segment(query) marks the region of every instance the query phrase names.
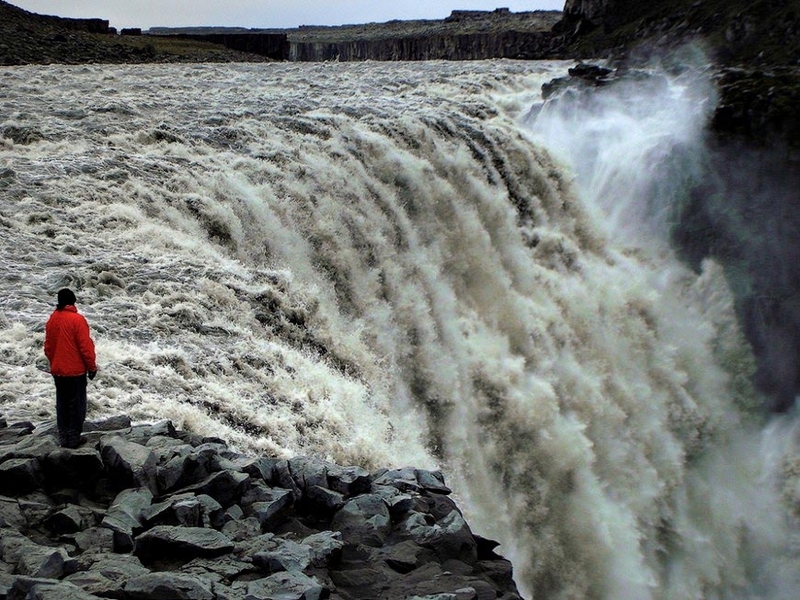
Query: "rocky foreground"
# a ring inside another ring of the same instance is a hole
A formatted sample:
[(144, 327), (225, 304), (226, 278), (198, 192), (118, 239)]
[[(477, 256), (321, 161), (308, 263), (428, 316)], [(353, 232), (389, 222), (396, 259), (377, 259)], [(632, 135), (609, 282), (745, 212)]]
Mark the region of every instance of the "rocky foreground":
[(231, 451), (223, 441), (176, 430), (170, 422), (134, 426), (126, 416), (86, 424), (83, 446), (75, 450), (59, 448), (54, 424), (8, 423), (0, 417), (0, 600), (80, 600), (98, 598), (149, 600), (384, 599), (479, 600), (520, 598), (512, 578), (512, 564), (492, 551), (498, 544), (472, 534), (440, 473), (410, 468), (369, 473), (358, 467), (343, 467), (305, 456), (286, 460), (247, 456)]

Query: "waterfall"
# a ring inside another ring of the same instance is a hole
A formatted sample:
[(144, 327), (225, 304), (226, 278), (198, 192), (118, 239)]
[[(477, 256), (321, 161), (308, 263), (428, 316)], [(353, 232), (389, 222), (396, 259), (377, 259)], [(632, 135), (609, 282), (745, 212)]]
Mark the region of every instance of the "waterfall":
[[(720, 265), (708, 260), (699, 274), (677, 260), (660, 232), (670, 216), (664, 194), (680, 194), (654, 167), (677, 144), (692, 147), (704, 113), (657, 112), (652, 126), (676, 133), (664, 144), (643, 130), (637, 142), (653, 142), (642, 155), (624, 139), (626, 112), (588, 114), (587, 130), (557, 114), (528, 124), (524, 115), (539, 99), (539, 87), (567, 64), (486, 61), (475, 63), (29, 67), (3, 70), (0, 222), (3, 277), (0, 310), (0, 396), (5, 414), (52, 419), (52, 384), (42, 372), (42, 328), (57, 288), (72, 285), (95, 334), (101, 371), (90, 390), (90, 416), (124, 412), (139, 420), (172, 419), (178, 426), (223, 437), (242, 450), (285, 456), (302, 453), (371, 468), (408, 465), (442, 468), (474, 531), (500, 541), (526, 597), (583, 598), (789, 597), (798, 564), (790, 549), (791, 520), (780, 494), (797, 484), (784, 474), (798, 432), (790, 416), (764, 424), (748, 379), (754, 360), (737, 324), (730, 291)], [(667, 79), (671, 99), (691, 106), (708, 91)], [(670, 177), (692, 175), (673, 163)], [(596, 146), (576, 143), (585, 130)], [(568, 153), (579, 147), (585, 164)]]

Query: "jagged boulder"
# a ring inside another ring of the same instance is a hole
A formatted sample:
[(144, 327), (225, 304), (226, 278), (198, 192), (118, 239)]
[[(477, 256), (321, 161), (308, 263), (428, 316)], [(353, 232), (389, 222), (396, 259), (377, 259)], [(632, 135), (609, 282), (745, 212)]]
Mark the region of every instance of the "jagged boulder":
[(339, 493), (346, 497), (353, 496), (368, 492), (370, 489), (372, 481), (369, 472), (360, 467), (343, 467), (336, 465), (329, 465), (327, 471), (327, 488), (331, 490)]
[(269, 574), (285, 571), (305, 571), (311, 565), (311, 551), (309, 547), (288, 539), (272, 538), (267, 548), (253, 554), (251, 558), (255, 566)]
[(95, 483), (103, 476), (105, 466), (100, 454), (95, 448), (81, 447), (76, 449), (57, 448), (47, 454), (44, 460), (43, 468), (49, 489), (72, 488), (85, 488)]
[(83, 428), (85, 433), (94, 432), (101, 432), (122, 431), (122, 430), (131, 431), (132, 423), (130, 416), (126, 415), (116, 415), (96, 422), (87, 421)]
[(316, 579), (299, 572), (280, 572), (263, 579), (250, 582), (247, 586), (247, 593), (244, 600), (272, 600), (278, 598), (282, 600), (320, 600), (329, 597), (329, 590)]
[(21, 438), (30, 434), (35, 429), (35, 425), (31, 422), (27, 421), (12, 423), (0, 429), (0, 446), (8, 444), (15, 444), (23, 440)]
[(198, 578), (183, 574), (164, 572), (166, 573), (148, 573), (132, 579), (124, 587), (126, 596), (132, 600), (216, 600), (216, 595), (212, 592), (212, 587), (209, 583)]
[(20, 575), (31, 577), (58, 579), (76, 570), (76, 561), (70, 557), (64, 548), (44, 546), (37, 544), (26, 536), (16, 531), (8, 529), (0, 529), (0, 557), (4, 562), (14, 566), (16, 572)]
[(231, 461), (237, 469), (249, 475), (255, 479), (260, 479), (267, 483), (272, 483), (275, 476), (275, 466), (278, 461), (274, 459), (266, 457), (240, 457)]
[(220, 530), (235, 542), (240, 542), (249, 539), (258, 535), (262, 532), (262, 525), (257, 517), (248, 517), (243, 519), (227, 522)]
[(157, 438), (169, 438), (174, 439), (179, 438), (179, 434), (170, 420), (163, 420), (158, 422), (154, 423), (131, 426), (130, 430), (126, 437), (129, 440), (145, 446), (148, 441)]
[(437, 471), (429, 471), (407, 467), (402, 469), (384, 470), (380, 471), (374, 481), (374, 485), (392, 486), (403, 492), (420, 492), (424, 490), (430, 492), (445, 494), (451, 494), (450, 488), (445, 485), (442, 473)]
[(100, 440), (100, 451), (103, 462), (112, 472), (114, 480), (127, 487), (146, 487), (155, 494), (159, 493), (156, 476), (157, 458), (152, 450), (140, 444), (126, 440), (117, 435), (111, 435)]
[(210, 557), (218, 556), (230, 552), (234, 549), (234, 543), (224, 534), (215, 530), (198, 527), (184, 527), (161, 525), (152, 528), (136, 537), (134, 552), (140, 559), (152, 560), (153, 557), (164, 556), (183, 558)]
[(0, 496), (0, 527), (6, 527), (13, 528), (18, 530), (23, 528), (26, 524), (26, 519), (19, 505), (18, 501), (14, 498)]
[(424, 548), (413, 540), (406, 540), (382, 550), (379, 556), (390, 568), (399, 573), (406, 574), (434, 560), (433, 552), (431, 550)]
[(412, 513), (402, 525), (403, 530), (417, 543), (434, 551), (438, 558), (442, 560), (454, 558), (472, 566), (477, 560), (477, 543), (468, 526), (462, 516), (457, 510), (453, 510), (445, 517), (439, 521), (430, 524), (423, 513)]
[(20, 557), (17, 564), (17, 569), (20, 574), (35, 577), (58, 579), (75, 570), (75, 560), (71, 559), (65, 549), (34, 545), (30, 545)]
[(46, 578), (17, 577), (8, 592), (7, 600), (101, 600), (99, 596), (93, 595), (70, 583)]
[(205, 443), (193, 449), (190, 445), (170, 449), (174, 456), (164, 467), (159, 469), (158, 476), (162, 491), (167, 492), (179, 487), (187, 487), (207, 479), (213, 474), (222, 471), (238, 472), (240, 468), (221, 454), (227, 448), (222, 444)]
[(290, 510), (294, 502), (294, 496), (290, 490), (278, 489), (270, 489), (267, 493), (267, 497), (262, 501), (255, 502), (245, 507), (245, 514), (256, 518), (260, 524), (261, 528), (265, 530), (271, 530), (277, 525)]
[(187, 493), (202, 494), (209, 496), (218, 502), (222, 507), (230, 507), (238, 496), (240, 488), (245, 481), (250, 477), (247, 474), (230, 470), (225, 470), (213, 473), (200, 481), (177, 490), (175, 494), (183, 494)]
[(114, 531), (106, 527), (91, 527), (76, 533), (72, 537), (75, 545), (79, 551), (84, 553), (92, 551), (97, 552), (112, 552), (114, 548)]
[(322, 532), (310, 535), (303, 539), (301, 544), (310, 550), (311, 567), (322, 568), (327, 567), (338, 562), (344, 545), (339, 532), (327, 531)]
[(81, 532), (95, 525), (95, 513), (91, 510), (87, 508), (70, 504), (49, 515), (44, 522), (44, 526), (51, 532), (56, 535), (61, 535)]
[(382, 546), (391, 531), (391, 517), (387, 505), (379, 495), (367, 494), (352, 499), (340, 510), (335, 514), (330, 526), (335, 530), (341, 532), (343, 539), (352, 544), (360, 544), (368, 546)]
[(0, 464), (0, 493), (14, 495), (22, 495), (37, 489), (41, 486), (43, 480), (43, 476), (39, 460), (35, 458), (12, 458)]
[(78, 571), (64, 579), (89, 593), (108, 598), (125, 599), (124, 588), (127, 582), (135, 578), (149, 573), (148, 569), (143, 566), (137, 557), (127, 554), (113, 554), (106, 552), (100, 552), (95, 554), (91, 554), (79, 560)]
[(217, 523), (223, 510), (222, 506), (210, 496), (203, 494), (196, 495), (189, 493), (173, 495), (164, 501), (150, 506), (143, 512), (143, 518), (146, 526), (151, 527), (157, 525), (167, 525), (191, 527), (211, 527), (213, 523)]
[[(12, 450), (10, 458), (36, 458), (42, 460), (51, 452), (56, 450), (60, 447), (58, 441), (54, 435), (32, 436), (28, 435), (23, 437), (20, 442), (7, 448)], [(0, 461), (3, 459), (0, 454)]]
[(122, 552), (129, 552), (133, 547), (133, 537), (142, 530), (145, 510), (150, 507), (153, 497), (152, 492), (146, 488), (125, 489), (115, 498), (102, 522), (102, 526), (113, 531), (115, 548)]

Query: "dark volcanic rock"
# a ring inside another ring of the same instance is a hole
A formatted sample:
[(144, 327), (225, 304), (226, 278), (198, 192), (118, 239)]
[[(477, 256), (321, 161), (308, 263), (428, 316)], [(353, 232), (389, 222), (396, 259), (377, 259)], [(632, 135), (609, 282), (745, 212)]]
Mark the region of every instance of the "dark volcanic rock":
[(114, 548), (127, 553), (133, 549), (133, 537), (142, 529), (145, 510), (150, 506), (153, 496), (149, 489), (143, 488), (127, 489), (120, 492), (114, 500), (102, 522), (102, 526), (114, 531)]
[(90, 509), (73, 505), (67, 505), (67, 506), (53, 513), (45, 519), (44, 525), (48, 530), (54, 534), (59, 535), (81, 532), (91, 527), (95, 524), (95, 515)]
[(4, 461), (0, 466), (0, 493), (14, 495), (27, 493), (36, 489), (42, 484), (43, 477), (39, 461), (34, 458), (15, 458)]
[(294, 496), (290, 490), (278, 489), (268, 490), (268, 498), (262, 501), (255, 502), (247, 507), (245, 514), (256, 518), (264, 530), (273, 530), (278, 524), (288, 513), (294, 502)]
[(330, 597), (329, 590), (317, 580), (300, 572), (283, 572), (248, 583), (245, 600), (271, 600), (275, 598), (284, 598), (288, 600), (316, 600)]
[(215, 530), (197, 527), (186, 527), (161, 525), (152, 528), (136, 538), (134, 552), (140, 559), (149, 560), (162, 555), (173, 557), (213, 557), (228, 553), (234, 549), (234, 543), (224, 534)]
[(120, 485), (127, 487), (147, 487), (152, 492), (157, 493), (156, 472), (157, 458), (154, 452), (148, 448), (139, 444), (125, 440), (121, 437), (114, 435), (103, 438), (100, 443), (100, 450), (103, 462), (110, 467)]
[(125, 598), (124, 588), (129, 580), (150, 573), (135, 556), (124, 554), (112, 554), (108, 552), (89, 553), (79, 566), (78, 572), (68, 576), (65, 580), (89, 593), (108, 598)]
[(794, 149), (800, 149), (800, 114), (795, 108), (800, 105), (800, 67), (777, 67), (769, 69), (726, 68), (720, 71), (717, 81), (720, 91), (720, 99), (711, 126), (714, 132), (728, 140), (738, 138), (763, 146), (778, 143)]
[(334, 60), (347, 61), (377, 60), (384, 61), (457, 60), (482, 60), (495, 58), (536, 59), (546, 58), (552, 54), (553, 37), (549, 30), (534, 32), (504, 31), (495, 33), (449, 34), (417, 36), (407, 36), (390, 39), (343, 40), (310, 42), (302, 41), (290, 41), (288, 59), (294, 61), (313, 61), (318, 62)]
[(85, 591), (69, 582), (62, 582), (51, 579), (20, 577), (15, 579), (13, 584), (8, 593), (7, 600), (99, 600), (99, 597)]
[(277, 60), (284, 60), (289, 54), (288, 35), (284, 32), (271, 33), (273, 32), (256, 33), (244, 32), (240, 33), (177, 34), (179, 38), (192, 39), (220, 45), (230, 49), (262, 56)]
[(197, 483), (182, 488), (174, 493), (191, 493), (208, 495), (225, 507), (231, 506), (238, 495), (238, 492), (241, 486), (248, 478), (246, 474), (233, 471), (222, 471), (212, 474)]
[(168, 572), (166, 573), (148, 573), (130, 580), (124, 587), (126, 597), (136, 600), (215, 600), (217, 596), (213, 593), (211, 584), (192, 576)]
[(726, 3), (685, 0), (666, 0), (648, 3), (637, 0), (566, 0), (563, 20), (555, 29), (564, 36), (564, 56), (594, 58), (611, 56), (644, 57), (664, 55), (676, 47), (691, 42), (699, 42), (710, 51), (712, 60), (719, 65), (732, 66), (800, 65), (800, 15), (795, 2), (754, 2), (747, 0), (730, 0)]
[(104, 473), (104, 464), (99, 452), (93, 448), (84, 447), (76, 449), (59, 448), (48, 453), (44, 461), (44, 469), (48, 485), (52, 489), (80, 487), (91, 485), (98, 481)]
[[(267, 457), (247, 458), (230, 451), (224, 442), (177, 431), (168, 423), (141, 426), (117, 419), (87, 425), (87, 445), (77, 450), (52, 449), (51, 423), (35, 429), (32, 423), (12, 428), (0, 452), (7, 494), (0, 497), (0, 598), (82, 600), (91, 598), (249, 600), (284, 598), (519, 598), (508, 562), (493, 553), (493, 543), (474, 536), (459, 512), (440, 473), (407, 468), (374, 473), (301, 456), (282, 461)], [(59, 470), (76, 476), (71, 483)]]

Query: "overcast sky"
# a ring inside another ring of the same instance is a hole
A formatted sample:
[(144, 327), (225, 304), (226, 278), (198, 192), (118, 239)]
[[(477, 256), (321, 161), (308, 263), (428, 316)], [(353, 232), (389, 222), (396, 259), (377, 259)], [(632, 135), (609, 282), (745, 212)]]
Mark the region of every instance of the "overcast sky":
[(454, 9), (479, 10), (493, 10), (498, 7), (506, 7), (515, 12), (535, 10), (562, 10), (565, 0), (6, 0), (12, 4), (34, 13), (72, 17), (95, 17), (109, 20), (112, 27), (140, 27), (144, 29), (155, 26), (228, 26), (292, 28), (301, 25), (335, 25), (351, 23), (383, 22), (395, 19), (443, 19)]

